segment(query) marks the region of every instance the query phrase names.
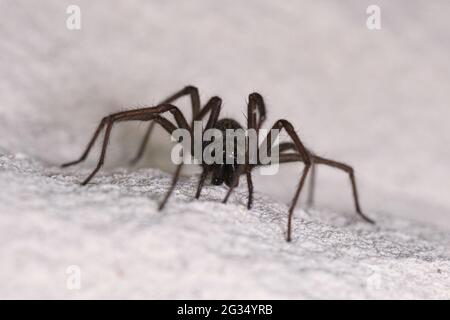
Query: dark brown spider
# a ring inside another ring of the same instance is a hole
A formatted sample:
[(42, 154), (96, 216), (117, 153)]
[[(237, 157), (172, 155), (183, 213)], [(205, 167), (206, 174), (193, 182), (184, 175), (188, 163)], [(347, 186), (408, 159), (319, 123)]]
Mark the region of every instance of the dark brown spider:
[[(144, 137), (137, 154), (132, 163), (137, 162), (143, 155), (146, 145), (155, 123), (160, 124), (170, 135), (178, 128), (188, 129), (192, 137), (193, 131), (193, 126), (189, 124), (179, 108), (171, 104), (180, 97), (190, 95), (193, 114), (193, 120), (200, 121), (209, 113), (209, 117), (204, 130), (215, 128), (225, 132), (225, 128), (242, 129), (241, 125), (233, 119), (219, 119), (222, 100), (218, 97), (212, 97), (202, 109), (198, 89), (192, 86), (188, 86), (166, 99), (157, 106), (115, 113), (103, 118), (81, 157), (77, 160), (63, 165), (65, 167), (77, 164), (85, 160), (101, 131), (106, 127), (100, 156), (97, 166), (89, 176), (81, 184), (86, 185), (102, 167), (104, 161), (112, 127), (114, 123), (125, 121), (152, 121)], [(302, 162), (304, 166), (301, 177), (288, 212), (287, 233), (287, 241), (291, 241), (291, 224), (294, 210), (308, 173), (312, 169), (311, 190), (308, 201), (311, 205), (313, 196), (314, 182), (314, 166), (320, 164), (330, 166), (344, 171), (348, 174), (350, 179), (356, 211), (366, 222), (373, 223), (373, 221), (363, 214), (359, 204), (358, 196), (353, 168), (343, 163), (317, 156), (306, 149), (289, 121), (281, 119), (275, 122), (271, 129), (285, 129), (292, 141), (279, 144), (279, 163)], [(243, 164), (202, 164), (202, 170), (195, 198), (199, 198), (206, 178), (210, 175), (212, 184), (217, 185), (226, 184), (229, 188), (223, 203), (226, 203), (233, 190), (239, 183), (240, 176), (246, 174), (249, 195), (247, 207), (251, 209), (253, 197), (253, 188), (251, 172), (255, 167), (263, 165), (262, 163), (251, 164), (247, 162)], [(253, 129), (258, 132), (266, 117), (266, 110), (262, 95), (253, 92), (249, 97), (247, 115), (247, 129)], [(164, 207), (178, 180), (183, 164), (179, 164), (176, 169), (171, 185), (159, 207), (160, 211)], [(175, 117), (176, 125), (163, 116), (168, 111)], [(272, 145), (271, 133), (270, 130), (265, 140), (269, 149)]]

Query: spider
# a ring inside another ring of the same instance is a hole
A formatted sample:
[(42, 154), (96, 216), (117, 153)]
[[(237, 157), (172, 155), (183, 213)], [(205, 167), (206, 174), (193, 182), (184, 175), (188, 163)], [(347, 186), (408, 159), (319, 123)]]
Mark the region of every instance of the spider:
[[(61, 165), (65, 167), (75, 165), (85, 160), (101, 132), (105, 129), (101, 153), (96, 167), (92, 172), (81, 184), (86, 185), (103, 166), (112, 128), (115, 123), (126, 121), (151, 121), (132, 163), (136, 163), (143, 155), (148, 141), (155, 124), (158, 124), (171, 135), (177, 128), (187, 129), (192, 137), (194, 121), (201, 121), (209, 114), (204, 130), (215, 128), (225, 133), (225, 129), (242, 129), (241, 125), (235, 120), (227, 118), (219, 118), (222, 102), (221, 98), (213, 96), (202, 108), (198, 89), (193, 86), (187, 86), (167, 98), (156, 106), (143, 108), (115, 113), (105, 117), (101, 121), (81, 157), (78, 160)], [(303, 162), (303, 170), (288, 211), (286, 241), (291, 241), (293, 213), (308, 174), (311, 170), (311, 189), (307, 203), (312, 205), (313, 197), (315, 170), (315, 165), (326, 165), (346, 172), (350, 179), (355, 208), (360, 217), (371, 224), (375, 222), (363, 214), (359, 202), (354, 172), (352, 167), (344, 163), (318, 156), (306, 149), (290, 122), (281, 118), (273, 124), (272, 129), (285, 130), (292, 141), (279, 143), (279, 163)], [(201, 164), (202, 170), (194, 198), (199, 199), (206, 179), (210, 176), (212, 185), (226, 185), (229, 189), (222, 203), (226, 203), (234, 189), (239, 183), (240, 177), (245, 175), (247, 181), (248, 191), (247, 209), (251, 209), (253, 200), (252, 170), (265, 164), (260, 163), (250, 164), (247, 157), (244, 164), (235, 163), (229, 164)], [(247, 106), (247, 129), (253, 129), (259, 131), (266, 118), (266, 107), (262, 96), (256, 92), (249, 95)], [(172, 103), (184, 96), (190, 96), (193, 116), (191, 125), (189, 124), (182, 112)], [(170, 187), (159, 206), (159, 210), (163, 209), (174, 189), (179, 178), (183, 163), (177, 165)], [(271, 131), (269, 131), (264, 142), (268, 147), (272, 147)], [(172, 114), (175, 120), (176, 125), (164, 116), (168, 113)]]

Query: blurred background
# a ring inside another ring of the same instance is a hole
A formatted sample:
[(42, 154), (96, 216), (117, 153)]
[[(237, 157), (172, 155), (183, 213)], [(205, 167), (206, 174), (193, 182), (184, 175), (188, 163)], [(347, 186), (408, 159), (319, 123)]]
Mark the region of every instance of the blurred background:
[[(292, 1), (254, 0), (244, 1), (131, 1), (0, 0), (0, 148), (12, 153), (24, 153), (54, 165), (78, 158), (101, 118), (108, 113), (155, 104), (171, 93), (189, 84), (199, 87), (203, 103), (213, 95), (220, 95), (224, 101), (223, 116), (234, 117), (244, 124), (247, 95), (255, 90), (264, 95), (268, 108), (267, 128), (280, 117), (292, 121), (305, 145), (318, 154), (352, 164), (356, 171), (363, 206), (368, 213), (378, 211), (410, 217), (450, 228), (449, 167), (449, 79), (450, 2), (446, 0), (424, 1), (398, 0)], [(330, 207), (354, 214), (347, 176), (328, 168), (320, 168), (316, 195), (317, 207)], [(134, 155), (147, 125), (143, 122), (115, 126), (107, 160), (107, 167), (125, 166)], [(277, 176), (255, 178), (256, 189), (284, 202), (289, 202), (299, 178), (301, 166), (292, 164), (283, 168)], [(161, 130), (152, 137), (140, 167), (157, 167), (170, 171), (170, 139)], [(369, 30), (366, 25), (368, 6), (373, 4), (381, 7), (381, 30)], [(69, 30), (66, 26), (68, 5), (78, 5), (81, 10), (81, 30)], [(87, 166), (95, 165), (97, 150), (89, 158)], [(187, 100), (177, 103), (190, 115)]]

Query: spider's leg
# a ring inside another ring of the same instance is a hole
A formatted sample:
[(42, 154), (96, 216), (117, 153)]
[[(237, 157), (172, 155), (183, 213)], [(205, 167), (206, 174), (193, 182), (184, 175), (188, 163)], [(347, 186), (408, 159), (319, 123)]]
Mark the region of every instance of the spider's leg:
[(191, 99), (191, 104), (193, 113), (193, 117), (199, 113), (201, 105), (200, 98), (198, 90), (199, 89), (194, 86), (188, 85), (179, 91), (170, 96), (163, 100), (160, 104), (170, 104), (172, 103), (179, 98), (183, 97), (184, 96), (189, 95)]
[(205, 130), (214, 127), (218, 119), (221, 110), (221, 106), (222, 102), (221, 98), (214, 96), (208, 101), (198, 114), (194, 118), (194, 120), (198, 121), (202, 120), (210, 111), (210, 116), (209, 116)]
[(113, 124), (118, 121), (135, 120), (141, 120), (146, 121), (150, 120), (157, 115), (153, 116), (153, 110), (149, 110), (152, 108), (143, 108), (145, 109), (133, 110), (127, 111), (114, 114), (104, 118), (101, 123), (105, 122), (106, 128), (100, 156), (96, 167), (92, 173), (80, 184), (86, 185), (95, 175), (101, 168), (103, 166), (106, 154), (106, 150), (109, 143), (110, 137), (111, 132)]
[(100, 133), (104, 127), (107, 121), (106, 117), (102, 119), (102, 120), (98, 126), (88, 145), (82, 155), (78, 160), (66, 163), (60, 166), (62, 167), (66, 167), (70, 166), (75, 165), (85, 160), (87, 157), (94, 144)]
[[(311, 170), (309, 174), (310, 176), (308, 188), (307, 202), (307, 206), (312, 208), (314, 201), (314, 197), (316, 176), (316, 172), (317, 170), (314, 161), (314, 157), (310, 157), (311, 161)], [(281, 154), (286, 151), (291, 150), (296, 151), (295, 144), (294, 144), (290, 142), (283, 142), (279, 144), (279, 150), (280, 154)]]
[(139, 147), (138, 151), (134, 158), (130, 161), (130, 165), (133, 166), (137, 164), (137, 163), (142, 157), (144, 153), (145, 149), (147, 145), (152, 131), (153, 131), (154, 125), (155, 123), (152, 121), (148, 127), (146, 132)]
[(295, 151), (296, 149), (296, 147), (294, 143), (290, 142), (281, 142), (278, 146), (279, 152), (282, 153), (286, 151), (291, 150)]
[[(253, 129), (258, 132), (266, 118), (266, 109), (264, 101), (262, 97), (259, 93), (254, 92), (249, 95), (249, 100), (247, 106), (247, 130)], [(227, 202), (235, 186), (239, 184), (240, 175), (245, 173), (247, 180), (249, 195), (247, 206), (248, 209), (250, 209), (252, 205), (253, 197), (253, 185), (251, 175), (252, 166), (246, 164), (246, 165), (239, 166), (238, 170), (236, 170), (233, 179), (233, 184), (229, 189), (223, 201), (223, 204)], [(246, 148), (246, 162), (249, 163), (249, 148)], [(247, 143), (249, 140), (247, 138)]]
[(314, 203), (315, 188), (316, 182), (316, 170), (317, 172), (316, 166), (314, 162), (314, 157), (311, 157), (311, 161), (312, 161), (311, 165), (311, 169), (309, 182), (308, 189), (308, 193), (306, 202), (308, 207), (313, 207)]
[(240, 165), (235, 171), (233, 175), (232, 184), (229, 188), (225, 197), (222, 202), (223, 203), (227, 203), (228, 200), (235, 187), (239, 185), (240, 176), (248, 170), (247, 167), (247, 165)]
[[(183, 166), (183, 162), (177, 166), (177, 167), (172, 179), (171, 185), (169, 189), (166, 193), (158, 208), (158, 210), (162, 210), (166, 204), (175, 187), (180, 175)], [(174, 133), (173, 132), (176, 128), (171, 122), (164, 118), (160, 116), (154, 119), (154, 121), (159, 124), (170, 134)], [(185, 124), (184, 123), (185, 127), (181, 126), (184, 129), (190, 129), (188, 128), (186, 120), (184, 120)], [(181, 122), (178, 122), (179, 126)]]
[[(221, 110), (221, 106), (222, 100), (217, 97), (212, 97), (208, 102), (194, 120), (199, 120), (203, 118), (210, 111), (210, 115), (206, 124), (205, 131), (214, 127), (217, 121)], [(203, 170), (199, 181), (195, 197), (197, 199), (199, 199), (204, 183), (210, 171), (210, 170), (207, 166), (203, 166)], [(193, 149), (193, 144), (192, 147)]]
[[(160, 114), (168, 111), (173, 114), (179, 127), (187, 130), (191, 130), (186, 120), (177, 107), (169, 104), (159, 105), (159, 106), (126, 111), (113, 114), (103, 119), (99, 127), (100, 129), (106, 125), (106, 127), (101, 154), (96, 167), (94, 171), (83, 181), (82, 185), (87, 184), (100, 169), (103, 165), (106, 154), (107, 145), (108, 145), (113, 124), (116, 122), (127, 121), (147, 121), (154, 120), (169, 132), (172, 133), (176, 128), (176, 126), (166, 119), (159, 116)], [(94, 138), (98, 136), (99, 129), (95, 132)], [(91, 144), (93, 144), (94, 139), (91, 139)], [(87, 151), (89, 151), (89, 147)]]
[[(312, 161), (315, 165), (320, 164), (326, 165), (342, 170), (348, 174), (350, 179), (355, 207), (358, 214), (366, 221), (370, 223), (376, 223), (372, 219), (368, 218), (362, 211), (359, 203), (359, 199), (357, 190), (355, 177), (353, 168), (346, 164), (314, 155), (311, 155)], [(284, 163), (292, 162), (303, 161), (300, 155), (291, 153), (289, 154), (284, 154), (280, 155), (279, 162)]]
[[(298, 200), (309, 170), (311, 166), (311, 160), (309, 152), (306, 149), (295, 131), (291, 123), (286, 120), (279, 120), (275, 122), (272, 128), (278, 131), (284, 128), (289, 135), (295, 145), (296, 149), (304, 163), (303, 173), (302, 174), (290, 207), (288, 213), (287, 232), (287, 236), (286, 240), (289, 242), (291, 239), (292, 224), (293, 212)], [(268, 134), (263, 143), (267, 143), (267, 150), (270, 150), (272, 143), (272, 130), (270, 130)], [(280, 154), (280, 159), (282, 156)]]
[(141, 109), (128, 111), (116, 113), (102, 119), (91, 139), (88, 145), (82, 155), (78, 160), (63, 164), (62, 167), (66, 167), (70, 166), (75, 165), (85, 160), (89, 154), (92, 148), (100, 133), (105, 126), (111, 119), (112, 118), (123, 115), (127, 113), (135, 113), (140, 110), (149, 109), (147, 108), (143, 108), (145, 109)]
[(108, 145), (113, 122), (110, 118), (107, 118), (107, 125), (104, 136), (104, 140), (103, 143), (100, 157), (97, 165), (93, 172), (80, 184), (85, 185), (92, 179), (92, 178), (100, 169), (103, 165), (106, 153), (107, 145)]
[[(203, 110), (207, 110), (204, 113), (200, 114), (203, 117), (207, 112), (211, 111), (205, 130), (214, 127), (219, 115), (221, 108), (221, 103), (222, 103), (221, 99), (217, 97), (212, 97), (209, 101), (205, 106)], [(179, 177), (181, 170), (183, 164), (179, 164), (175, 172), (171, 186), (166, 195), (159, 208), (161, 210), (165, 205), (167, 201), (174, 189)], [(178, 117), (182, 116), (184, 120), (184, 118), (178, 108), (176, 108), (177, 112), (179, 113)], [(192, 135), (193, 128), (189, 128)], [(182, 127), (182, 123), (178, 123), (180, 127)], [(174, 115), (177, 119), (177, 114), (174, 113)], [(187, 123), (184, 124), (188, 127)], [(193, 149), (194, 144), (192, 144)]]
[[(262, 143), (267, 145), (267, 150), (271, 150), (272, 145), (273, 141), (272, 136), (273, 129), (279, 131), (284, 128), (292, 140), (294, 144), (296, 149), (305, 165), (303, 171), (300, 181), (298, 185), (288, 212), (287, 233), (286, 241), (291, 241), (292, 224), (293, 212), (306, 179), (309, 170), (311, 165), (311, 161), (309, 152), (306, 149), (295, 131), (291, 123), (286, 120), (281, 119), (275, 122), (265, 139), (266, 140)], [(231, 186), (223, 202), (226, 202), (228, 198), (233, 190)], [(244, 172), (242, 170), (240, 174), (236, 174), (235, 179), (239, 179), (239, 175)]]
[[(187, 86), (163, 100), (160, 104), (171, 104), (176, 100), (184, 96), (189, 95), (191, 99), (191, 103), (193, 116), (192, 119), (195, 119), (198, 114), (199, 114), (201, 105), (199, 93), (197, 88), (193, 86)], [(141, 142), (137, 153), (135, 157), (130, 161), (130, 165), (134, 165), (141, 159), (143, 155), (154, 127), (154, 123), (151, 122)]]
[(251, 171), (253, 168), (253, 166), (247, 165), (241, 165), (235, 172), (233, 179), (233, 185), (229, 187), (229, 188), (225, 197), (222, 202), (222, 203), (226, 203), (228, 200), (235, 187), (233, 187), (239, 185), (240, 176), (245, 173), (246, 175), (248, 191), (248, 194), (247, 209), (250, 210), (252, 206), (253, 202), (253, 195), (254, 189), (252, 180)]
[(202, 173), (201, 174), (200, 179), (198, 184), (196, 193), (195, 198), (198, 199), (200, 198), (201, 191), (203, 187), (205, 181), (210, 171), (208, 168), (209, 167), (203, 167)]
[(247, 129), (256, 129), (258, 132), (266, 118), (266, 109), (264, 101), (261, 95), (255, 92), (250, 94), (248, 103), (247, 108)]
[(183, 167), (183, 163), (182, 163), (178, 165), (177, 166), (175, 173), (174, 173), (170, 188), (169, 189), (166, 193), (164, 197), (159, 206), (158, 210), (162, 210), (166, 204), (175, 187), (180, 175), (182, 167)]
[(317, 156), (313, 156), (314, 162), (318, 164), (322, 164), (326, 165), (342, 170), (348, 174), (350, 179), (354, 201), (355, 207), (358, 214), (366, 221), (373, 224), (375, 222), (364, 214), (361, 209), (359, 201), (358, 193), (356, 185), (354, 170), (352, 167), (346, 164), (332, 160)]
[(252, 178), (251, 174), (251, 170), (247, 170), (246, 175), (248, 190), (248, 196), (247, 209), (250, 210), (252, 206), (253, 198), (253, 190), (254, 192)]

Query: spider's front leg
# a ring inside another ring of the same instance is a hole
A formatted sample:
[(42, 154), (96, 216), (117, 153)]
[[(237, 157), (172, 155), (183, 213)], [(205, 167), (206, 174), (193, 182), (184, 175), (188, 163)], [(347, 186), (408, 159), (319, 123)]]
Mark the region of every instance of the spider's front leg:
[[(248, 130), (256, 130), (257, 142), (258, 144), (259, 131), (266, 118), (266, 108), (264, 100), (262, 96), (259, 93), (255, 92), (249, 95), (249, 100), (247, 108), (247, 126)], [(253, 201), (253, 194), (254, 190), (253, 185), (251, 172), (253, 168), (248, 164), (245, 171), (247, 183), (248, 192), (248, 196), (247, 209), (251, 209)], [(247, 164), (249, 161), (249, 153), (247, 147), (246, 154)]]
[[(274, 140), (272, 136), (272, 132), (278, 132), (284, 128), (292, 140), (298, 153), (301, 158), (304, 165), (303, 172), (295, 193), (290, 207), (288, 212), (287, 233), (286, 241), (291, 241), (292, 225), (293, 212), (295, 207), (297, 203), (302, 189), (306, 179), (307, 175), (312, 163), (311, 158), (309, 153), (304, 146), (294, 129), (292, 125), (289, 121), (281, 119), (275, 122), (262, 144), (266, 144), (267, 150), (271, 150)], [(255, 167), (253, 166), (250, 167), (246, 166), (240, 172), (236, 174), (235, 179), (239, 179), (239, 175), (245, 172), (245, 168), (250, 171)], [(231, 186), (224, 200), (225, 203), (233, 190)]]
[[(196, 116), (200, 119), (193, 119), (195, 120), (199, 120), (205, 116), (210, 111), (210, 115), (207, 123), (205, 129), (206, 130), (214, 127), (216, 123), (220, 113), (222, 101), (219, 97), (212, 97), (205, 106), (198, 116)], [(178, 180), (182, 169), (183, 163), (178, 165), (175, 173), (170, 187), (159, 207), (159, 211), (163, 209), (173, 191)], [(200, 196), (202, 186), (207, 174), (206, 169), (204, 168), (197, 190), (196, 199)], [(194, 145), (192, 143), (191, 150), (191, 154), (193, 154)], [(191, 126), (190, 131), (191, 135), (193, 135), (193, 129)]]
[[(264, 122), (266, 118), (266, 108), (264, 100), (262, 96), (258, 92), (254, 92), (249, 95), (248, 99), (247, 110), (247, 130), (255, 130), (257, 139), (255, 143), (258, 143), (258, 138), (259, 130)], [(246, 162), (245, 166), (240, 166), (238, 170), (237, 169), (233, 178), (234, 182), (233, 185), (238, 185), (239, 181), (240, 175), (245, 174), (246, 176), (248, 191), (248, 198), (247, 207), (250, 211), (253, 201), (253, 194), (254, 190), (253, 185), (251, 171), (253, 169), (249, 162), (249, 148), (246, 148)], [(227, 193), (226, 197), (224, 198), (223, 203), (227, 202), (234, 188), (230, 188)]]
[(255, 92), (249, 95), (249, 101), (247, 107), (247, 128), (256, 130), (258, 132), (264, 122), (266, 118), (266, 108), (265, 103), (262, 96), (259, 93)]
[[(309, 181), (307, 198), (306, 203), (307, 203), (307, 207), (312, 207), (314, 204), (315, 188), (316, 182), (316, 178), (317, 170), (316, 165), (314, 162), (314, 156), (310, 157), (311, 161), (312, 161), (309, 176), (310, 176)], [(283, 142), (278, 145), (279, 150), (280, 155), (281, 154), (285, 153), (285, 151), (295, 151), (296, 149), (295, 145), (291, 142)], [(308, 152), (312, 155), (313, 155), (309, 150)]]
[[(307, 175), (312, 163), (311, 158), (309, 153), (304, 146), (297, 134), (294, 128), (290, 122), (282, 119), (277, 121), (271, 128), (277, 130), (277, 132), (284, 128), (290, 137), (293, 141), (296, 148), (303, 161), (304, 165), (303, 172), (301, 176), (300, 181), (298, 185), (288, 212), (287, 233), (286, 241), (291, 242), (292, 224), (293, 212), (297, 203), (304, 184), (306, 179)], [(272, 146), (272, 130), (270, 130), (266, 138), (267, 150), (269, 150)]]

